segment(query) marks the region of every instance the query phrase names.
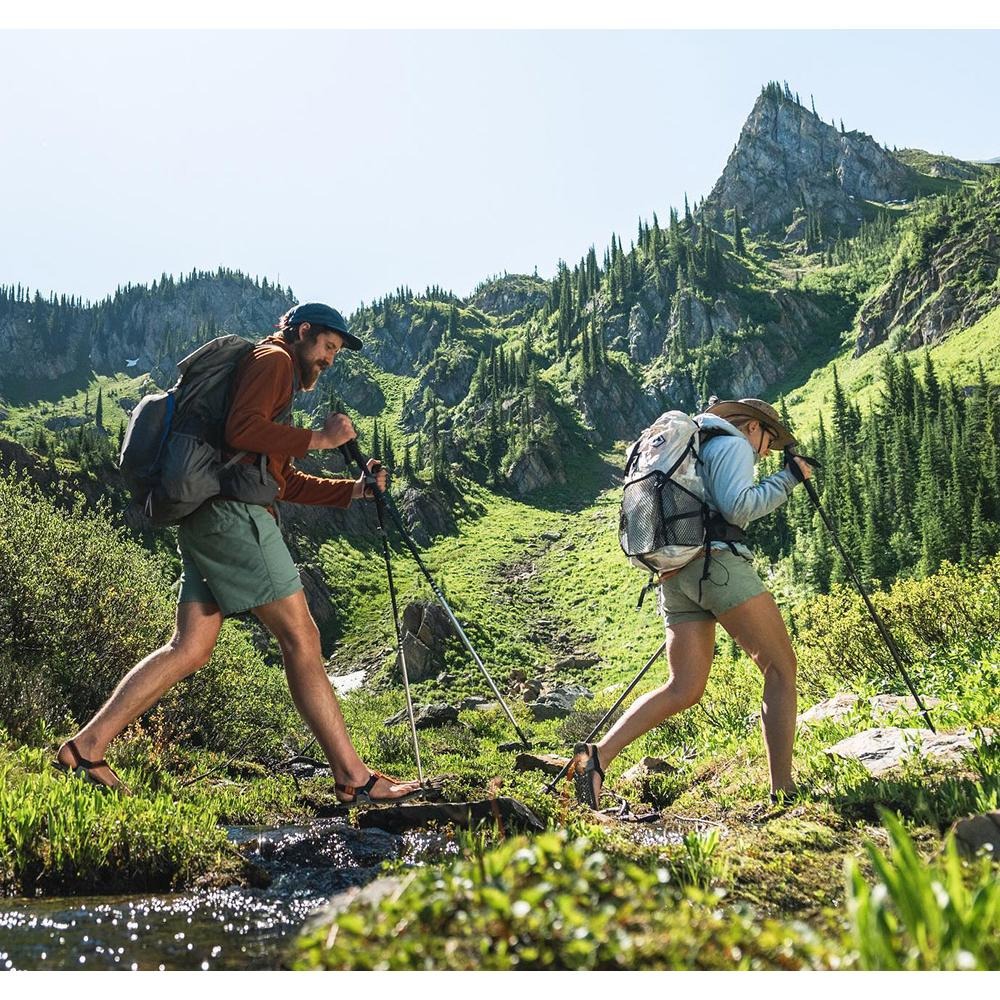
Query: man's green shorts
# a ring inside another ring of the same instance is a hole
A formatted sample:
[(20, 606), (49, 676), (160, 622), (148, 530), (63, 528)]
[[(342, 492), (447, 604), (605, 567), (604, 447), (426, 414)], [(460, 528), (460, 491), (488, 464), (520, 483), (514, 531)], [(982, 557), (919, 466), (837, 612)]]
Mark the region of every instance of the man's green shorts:
[(178, 603), (195, 602), (216, 604), (226, 616), (238, 614), (288, 596), (302, 589), (300, 577), (274, 518), (264, 507), (231, 500), (220, 500), (206, 503), (178, 524), (178, 547), (182, 560), (182, 573)]
[(658, 597), (659, 609), (667, 627), (693, 621), (712, 620), (759, 594), (765, 592), (766, 588), (750, 561), (728, 549), (712, 548), (709, 577), (702, 582), (705, 562), (703, 554), (687, 565), (678, 573), (660, 585)]

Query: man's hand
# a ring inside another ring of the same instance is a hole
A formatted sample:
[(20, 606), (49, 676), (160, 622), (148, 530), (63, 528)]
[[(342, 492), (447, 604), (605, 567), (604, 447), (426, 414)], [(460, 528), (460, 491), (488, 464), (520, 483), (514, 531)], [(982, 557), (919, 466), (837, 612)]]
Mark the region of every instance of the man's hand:
[(358, 436), (350, 419), (347, 415), (339, 413), (331, 413), (326, 417), (323, 428), (319, 431), (313, 431), (309, 446), (310, 450), (324, 450), (335, 449)]
[[(386, 491), (388, 474), (377, 459), (370, 459), (367, 464), (369, 472), (374, 473), (378, 489), (382, 492)], [(374, 492), (365, 482), (365, 476), (361, 475), (354, 483), (352, 498), (357, 499), (361, 498), (370, 499), (374, 497)]]

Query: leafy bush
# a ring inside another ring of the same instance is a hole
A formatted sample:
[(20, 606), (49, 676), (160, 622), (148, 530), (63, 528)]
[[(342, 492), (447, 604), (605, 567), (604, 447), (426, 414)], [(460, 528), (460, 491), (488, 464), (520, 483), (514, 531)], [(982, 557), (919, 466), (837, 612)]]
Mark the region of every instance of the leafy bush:
[[(995, 557), (978, 567), (962, 568), (946, 563), (938, 573), (920, 580), (898, 580), (889, 591), (871, 594), (872, 602), (901, 648), (918, 660), (934, 659), (947, 650), (962, 649), (971, 657), (996, 644), (1000, 636), (1000, 557)], [(844, 585), (835, 587), (829, 595), (819, 595), (793, 609), (794, 640), (806, 684), (832, 680), (841, 688), (852, 681), (888, 677), (899, 683), (897, 667), (857, 593)]]
[[(61, 509), (26, 479), (0, 475), (0, 722), (12, 735), (31, 740), (45, 727), (59, 732), (90, 717), (132, 665), (170, 638), (174, 615), (165, 567), (113, 525), (106, 509), (89, 509), (80, 496), (69, 510)], [(218, 750), (238, 750), (252, 735), (255, 741), (245, 752), (274, 753), (295, 717), (281, 675), (266, 665), (245, 634), (236, 624), (226, 623), (210, 664), (166, 696), (156, 713), (163, 740), (187, 739)]]
[(878, 881), (870, 887), (853, 860), (848, 863), (848, 904), (853, 942), (862, 968), (882, 970), (915, 970), (996, 969), (1000, 963), (1000, 887), (995, 866), (985, 859), (971, 864), (960, 859), (952, 836), (947, 838), (942, 859), (930, 866), (918, 854), (900, 819), (884, 811), (881, 818), (889, 833), (890, 847), (887, 855), (871, 844), (866, 845)]

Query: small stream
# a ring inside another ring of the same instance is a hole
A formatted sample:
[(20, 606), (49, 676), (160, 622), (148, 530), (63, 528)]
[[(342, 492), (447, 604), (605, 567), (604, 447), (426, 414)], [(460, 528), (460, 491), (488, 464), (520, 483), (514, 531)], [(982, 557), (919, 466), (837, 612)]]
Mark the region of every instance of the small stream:
[(311, 913), (324, 906), (335, 893), (370, 882), (378, 875), (383, 861), (395, 859), (411, 865), (432, 863), (459, 852), (456, 845), (444, 835), (419, 831), (398, 835), (375, 829), (356, 829), (337, 819), (317, 819), (301, 825), (272, 828), (234, 827), (227, 832), (231, 841), (243, 845), (249, 859), (267, 871), (273, 880), (266, 890), (235, 887), (173, 894), (0, 900), (0, 969), (38, 970), (109, 969), (144, 970), (247, 970), (280, 968), (288, 947)]

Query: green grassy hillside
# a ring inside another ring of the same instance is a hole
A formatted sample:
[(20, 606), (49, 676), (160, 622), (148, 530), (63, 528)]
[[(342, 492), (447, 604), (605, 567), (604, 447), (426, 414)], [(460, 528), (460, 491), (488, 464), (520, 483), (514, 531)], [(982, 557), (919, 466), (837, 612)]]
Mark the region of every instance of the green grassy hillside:
[[(799, 432), (808, 435), (817, 429), (820, 412), (824, 413), (828, 422), (833, 398), (833, 368), (837, 369), (838, 378), (848, 398), (866, 412), (879, 401), (880, 378), (879, 374), (882, 358), (890, 349), (889, 343), (884, 343), (858, 357), (854, 357), (853, 346), (844, 348), (832, 361), (814, 370), (806, 382), (785, 392), (784, 398), (790, 416)], [(943, 341), (927, 348), (940, 379), (954, 378), (959, 386), (973, 385), (978, 379), (978, 365), (982, 365), (988, 381), (994, 384), (1000, 382), (1000, 307), (989, 313), (971, 327), (952, 334)], [(920, 378), (923, 351), (911, 352), (911, 361), (917, 362), (917, 374)]]

